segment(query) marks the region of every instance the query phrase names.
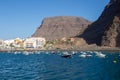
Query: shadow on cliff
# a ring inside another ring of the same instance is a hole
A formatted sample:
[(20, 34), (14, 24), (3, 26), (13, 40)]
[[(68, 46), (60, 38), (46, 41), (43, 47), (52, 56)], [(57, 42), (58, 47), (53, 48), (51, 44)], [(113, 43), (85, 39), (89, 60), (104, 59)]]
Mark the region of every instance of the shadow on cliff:
[[(98, 19), (99, 20), (97, 20), (90, 25), (89, 24), (88, 28), (83, 32), (84, 33), (76, 37), (84, 38), (88, 44), (96, 44), (101, 46), (104, 35), (105, 36), (107, 35), (105, 34), (110, 28), (113, 23), (114, 18), (118, 13), (120, 9), (119, 10), (119, 6), (118, 2), (117, 2), (118, 1), (120, 0), (118, 0), (115, 2), (116, 1), (113, 1), (111, 0), (107, 6), (105, 8), (101, 15)], [(118, 40), (115, 42), (119, 42), (120, 41), (120, 33), (119, 34), (117, 38), (119, 38), (119, 39), (115, 39)]]

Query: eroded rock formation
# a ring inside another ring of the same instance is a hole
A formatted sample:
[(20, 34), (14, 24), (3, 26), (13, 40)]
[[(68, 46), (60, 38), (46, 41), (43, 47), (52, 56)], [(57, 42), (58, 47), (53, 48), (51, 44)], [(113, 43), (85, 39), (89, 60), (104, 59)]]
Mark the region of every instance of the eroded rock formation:
[(54, 17), (46, 18), (44, 19), (41, 25), (32, 36), (35, 37), (45, 37), (47, 41), (48, 40), (51, 40), (60, 39), (64, 37), (69, 38), (69, 37), (73, 37), (77, 35), (82, 33), (87, 27), (90, 23), (89, 21), (84, 19), (80, 17), (63, 16), (56, 16), (58, 17)]

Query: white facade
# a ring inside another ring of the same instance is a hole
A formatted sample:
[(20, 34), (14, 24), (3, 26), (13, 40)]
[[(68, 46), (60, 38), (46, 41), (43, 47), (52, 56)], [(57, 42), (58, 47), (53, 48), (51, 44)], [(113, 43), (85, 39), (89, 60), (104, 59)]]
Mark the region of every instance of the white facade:
[(37, 37), (33, 37), (29, 38), (26, 38), (24, 42), (24, 48), (43, 48), (46, 42), (45, 38)]
[(14, 40), (5, 40), (4, 43), (4, 47), (7, 48), (11, 48), (10, 45), (13, 44), (14, 44)]
[(4, 48), (11, 48), (12, 46), (17, 47), (21, 47), (19, 43), (20, 42), (22, 42), (22, 39), (18, 38), (14, 39), (8, 40), (4, 40)]
[(22, 48), (23, 46), (23, 39), (17, 38), (14, 40), (14, 46), (17, 48)]

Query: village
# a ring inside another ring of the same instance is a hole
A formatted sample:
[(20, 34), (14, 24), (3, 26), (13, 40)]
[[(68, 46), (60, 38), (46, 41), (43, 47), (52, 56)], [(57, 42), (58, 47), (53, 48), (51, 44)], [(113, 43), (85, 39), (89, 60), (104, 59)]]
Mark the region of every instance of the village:
[(9, 50), (7, 51), (12, 50), (25, 50), (29, 49), (27, 50), (34, 49), (44, 49), (44, 44), (45, 46), (46, 42), (45, 38), (39, 37), (28, 37), (30, 38), (22, 39), (19, 38), (7, 40), (0, 40), (0, 51), (5, 51)]

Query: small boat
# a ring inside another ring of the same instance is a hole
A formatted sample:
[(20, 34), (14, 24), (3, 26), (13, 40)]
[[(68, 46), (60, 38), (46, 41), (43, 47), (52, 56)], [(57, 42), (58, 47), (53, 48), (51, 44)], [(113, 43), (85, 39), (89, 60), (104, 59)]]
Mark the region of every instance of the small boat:
[(54, 54), (57, 52), (53, 51), (50, 53)]
[(86, 54), (83, 54), (79, 55), (79, 57), (85, 58), (86, 56)]
[(64, 52), (62, 56), (60, 57), (67, 58), (71, 58), (71, 54), (67, 53), (69, 52)]
[(103, 58), (105, 58), (106, 55), (104, 54), (101, 53), (103, 52), (96, 52), (96, 56)]
[(28, 51), (24, 51), (23, 54), (25, 55), (29, 55), (29, 52)]
[(82, 54), (78, 56), (84, 58), (88, 57), (92, 57), (92, 55), (90, 54), (85, 53), (87, 52), (82, 52)]
[(71, 58), (71, 57), (70, 53), (69, 55), (63, 55), (60, 57), (67, 58)]

